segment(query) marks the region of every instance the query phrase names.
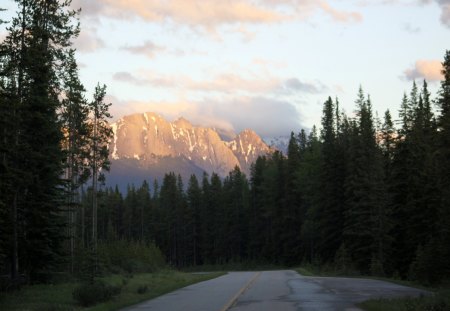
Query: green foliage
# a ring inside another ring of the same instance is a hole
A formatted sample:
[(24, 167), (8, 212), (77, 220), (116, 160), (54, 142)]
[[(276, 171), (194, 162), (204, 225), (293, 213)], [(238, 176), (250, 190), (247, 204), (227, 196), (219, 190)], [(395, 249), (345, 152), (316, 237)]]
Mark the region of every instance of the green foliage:
[(154, 272), (164, 267), (164, 259), (159, 249), (152, 243), (137, 242), (124, 240), (123, 239), (117, 241), (101, 243), (100, 242), (98, 251), (100, 260), (105, 266), (106, 270), (113, 270), (117, 269), (131, 273)]
[(75, 288), (72, 295), (75, 301), (82, 306), (86, 307), (110, 300), (113, 297), (119, 295), (121, 291), (121, 287), (108, 285), (99, 281), (93, 283), (89, 283), (81, 284)]
[(441, 282), (443, 277), (442, 272), (442, 264), (440, 260), (442, 256), (440, 253), (439, 245), (436, 240), (432, 240), (422, 247), (421, 245), (417, 248), (416, 255), (410, 266), (409, 273), (409, 279), (413, 280), (425, 285), (433, 286)]
[(376, 299), (363, 302), (358, 305), (368, 311), (446, 311), (450, 309), (450, 294), (447, 289), (447, 291), (440, 291), (436, 294), (431, 296), (423, 296), (416, 298), (409, 297), (407, 298), (380, 299)]
[(138, 287), (137, 292), (139, 294), (143, 294), (147, 292), (149, 288), (148, 287), (147, 285), (142, 285)]
[(345, 245), (345, 243), (343, 243), (337, 251), (335, 257), (335, 261), (334, 259), (336, 273), (340, 275), (351, 275), (354, 271), (354, 266), (352, 262), (352, 259), (349, 252)]
[[(87, 310), (95, 311), (114, 310), (119, 310), (131, 305), (150, 299), (194, 283), (207, 280), (223, 275), (223, 273), (195, 274), (185, 273), (169, 270), (165, 270), (149, 274), (135, 274), (133, 278), (127, 278), (123, 275), (110, 275), (106, 277), (98, 278), (96, 282), (102, 282), (106, 288), (110, 288), (109, 292), (114, 293), (117, 289), (121, 288), (120, 293), (107, 301), (85, 308), (81, 307), (79, 303), (73, 298), (73, 291), (81, 284), (69, 283), (64, 283), (48, 285), (39, 285), (27, 286), (21, 289), (21, 291), (5, 294), (0, 294), (0, 310), (16, 311), (23, 310), (56, 310), (60, 311)], [(138, 288), (147, 286), (147, 290), (143, 294), (138, 293)], [(126, 284), (123, 284), (123, 279), (127, 280)]]

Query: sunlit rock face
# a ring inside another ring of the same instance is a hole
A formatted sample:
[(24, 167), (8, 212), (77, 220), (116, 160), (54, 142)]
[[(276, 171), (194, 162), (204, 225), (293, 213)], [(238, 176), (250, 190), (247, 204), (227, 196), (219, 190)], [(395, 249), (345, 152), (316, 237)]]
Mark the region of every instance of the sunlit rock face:
[[(127, 162), (127, 167), (135, 166), (143, 170), (149, 169), (156, 175), (162, 175), (167, 172), (184, 173), (188, 175), (192, 166), (192, 173), (196, 174), (200, 171), (210, 173), (214, 172), (224, 177), (236, 166), (240, 167), (242, 171), (248, 175), (251, 165), (259, 155), (268, 154), (271, 150), (253, 130), (245, 130), (230, 141), (223, 141), (216, 130), (211, 128), (195, 126), (185, 119), (181, 118), (173, 122), (169, 122), (155, 113), (145, 113), (126, 116), (111, 125), (114, 132), (114, 136), (110, 143), (110, 156), (112, 163), (112, 172), (114, 172), (114, 163)], [(149, 178), (158, 178), (161, 176), (149, 176)]]

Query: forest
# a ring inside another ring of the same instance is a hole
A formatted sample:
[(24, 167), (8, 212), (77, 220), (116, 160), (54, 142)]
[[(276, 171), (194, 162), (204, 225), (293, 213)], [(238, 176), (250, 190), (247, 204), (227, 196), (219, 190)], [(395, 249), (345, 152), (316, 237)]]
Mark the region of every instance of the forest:
[[(160, 187), (155, 180), (152, 193), (147, 181), (137, 188), (133, 185), (129, 186), (125, 197), (116, 189), (104, 189), (99, 194), (99, 238), (103, 240), (122, 238), (129, 240), (152, 241), (161, 249), (169, 263), (177, 267), (244, 262), (285, 266), (296, 266), (306, 263), (317, 265), (330, 265), (343, 274), (357, 274), (394, 277), (419, 281), (424, 284), (437, 284), (449, 278), (450, 232), (449, 176), (450, 162), (449, 143), (450, 52), (446, 53), (444, 65), (445, 79), (436, 100), (432, 100), (425, 80), (420, 87), (414, 82), (410, 93), (404, 95), (399, 112), (401, 120), (393, 121), (390, 111), (386, 111), (382, 121), (374, 116), (370, 97), (360, 89), (356, 97), (355, 117), (349, 117), (340, 110), (338, 100), (329, 99), (324, 103), (321, 129), (313, 128), (309, 135), (303, 130), (297, 134), (291, 133), (287, 154), (277, 151), (257, 159), (248, 178), (237, 166), (224, 180), (215, 174), (205, 176), (200, 180), (193, 174), (185, 186), (180, 176), (173, 172), (166, 175)], [(87, 209), (92, 195), (84, 192), (83, 196)]]
[[(160, 249), (168, 265), (178, 268), (202, 265), (246, 262), (284, 266), (296, 266), (307, 263), (332, 266), (346, 274), (354, 273), (416, 280), (424, 284), (437, 284), (450, 278), (450, 101), (450, 51), (446, 51), (443, 63), (443, 80), (438, 94), (433, 99), (425, 80), (419, 86), (415, 83), (400, 103), (399, 120), (394, 120), (388, 110), (381, 121), (374, 114), (370, 97), (360, 89), (356, 97), (354, 115), (346, 115), (340, 108), (338, 99), (328, 98), (324, 103), (321, 127), (291, 134), (287, 155), (275, 151), (253, 163), (250, 176), (245, 176), (237, 166), (226, 178), (205, 174), (201, 180), (194, 176), (185, 182), (174, 172), (168, 172), (161, 184), (130, 185), (126, 194), (102, 187), (104, 172), (109, 169), (108, 144), (112, 132), (108, 125), (110, 103), (105, 103), (106, 86), (98, 85), (91, 99), (86, 99), (86, 92), (79, 78), (73, 40), (79, 33), (78, 12), (70, 9), (70, 1), (42, 1), (18, 0), (19, 11), (8, 26), (8, 33), (0, 48), (0, 287), (13, 284), (46, 282), (59, 272), (73, 275), (99, 272), (117, 252), (126, 252), (130, 249), (157, 254)], [(126, 270), (139, 270), (139, 260), (117, 264)]]

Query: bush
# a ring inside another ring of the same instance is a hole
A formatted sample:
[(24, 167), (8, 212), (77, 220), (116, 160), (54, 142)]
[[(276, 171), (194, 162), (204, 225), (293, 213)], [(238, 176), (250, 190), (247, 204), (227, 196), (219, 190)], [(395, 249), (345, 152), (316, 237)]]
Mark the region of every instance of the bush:
[(142, 285), (138, 287), (137, 292), (139, 294), (143, 294), (147, 292), (148, 290), (148, 286), (146, 285)]
[(91, 284), (82, 284), (74, 289), (72, 294), (74, 299), (83, 307), (91, 306), (101, 302), (107, 301), (121, 292), (121, 287), (117, 286), (113, 286), (107, 285), (101, 282), (95, 282)]
[(409, 279), (413, 281), (417, 281), (424, 285), (431, 286), (438, 284), (442, 281), (442, 273), (439, 272), (442, 271), (440, 260), (441, 255), (436, 241), (432, 240), (424, 246), (419, 245), (416, 251), (416, 256), (414, 260), (411, 264), (409, 270)]
[(142, 272), (146, 273), (150, 272), (154, 272), (165, 266), (164, 258), (160, 250), (152, 243), (147, 243), (132, 241), (121, 240), (117, 241), (102, 243), (99, 245), (98, 252), (100, 261), (105, 264), (106, 268), (110, 271), (118, 270), (117, 268), (129, 273), (138, 272)]

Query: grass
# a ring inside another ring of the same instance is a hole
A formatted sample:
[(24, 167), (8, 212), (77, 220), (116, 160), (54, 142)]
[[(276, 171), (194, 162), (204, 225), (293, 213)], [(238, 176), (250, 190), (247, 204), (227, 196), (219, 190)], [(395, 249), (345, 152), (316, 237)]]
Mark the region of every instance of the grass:
[(78, 307), (72, 297), (72, 291), (79, 284), (75, 283), (64, 283), (56, 285), (39, 285), (27, 286), (16, 292), (0, 295), (0, 310), (41, 311), (82, 311), (86, 310), (97, 311), (104, 311), (115, 310), (147, 300), (186, 286), (195, 283), (214, 278), (224, 274), (219, 272), (206, 274), (192, 274), (169, 270), (154, 273), (136, 274), (134, 276), (112, 275), (101, 279), (104, 283), (116, 286), (122, 286), (122, 290), (120, 294), (109, 301), (87, 308)]
[(441, 289), (436, 292), (433, 296), (425, 296), (417, 298), (410, 298), (378, 299), (369, 300), (361, 303), (358, 306), (367, 311), (424, 311), (422, 310), (431, 311), (445, 311), (450, 310), (450, 289)]
[(336, 271), (330, 267), (318, 267), (311, 265), (307, 265), (294, 269), (303, 276), (339, 277), (347, 277), (366, 278), (380, 280), (411, 287), (427, 290), (434, 293), (432, 296), (424, 296), (416, 298), (409, 297), (388, 299), (376, 299), (368, 300), (357, 305), (364, 310), (369, 311), (446, 311), (450, 310), (450, 284), (445, 284), (440, 288), (430, 288), (414, 282), (404, 280), (388, 278), (359, 275), (355, 273), (344, 274)]
[(215, 264), (213, 265), (202, 265), (190, 267), (183, 270), (185, 272), (193, 272), (214, 271), (245, 271), (280, 270), (286, 269), (287, 268), (279, 265), (269, 264), (265, 264), (249, 262), (240, 262), (238, 263)]

